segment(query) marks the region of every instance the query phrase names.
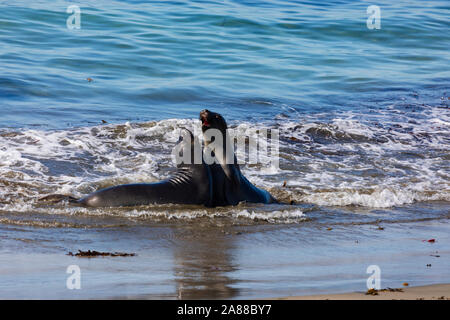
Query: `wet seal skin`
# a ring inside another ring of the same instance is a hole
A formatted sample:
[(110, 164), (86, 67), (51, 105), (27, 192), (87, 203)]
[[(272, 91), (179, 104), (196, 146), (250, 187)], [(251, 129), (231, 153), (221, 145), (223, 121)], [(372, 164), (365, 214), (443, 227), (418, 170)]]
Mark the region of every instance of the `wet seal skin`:
[[(236, 205), (240, 202), (260, 203), (267, 204), (279, 202), (266, 190), (257, 188), (246, 179), (241, 172), (233, 150), (227, 150), (227, 143), (223, 143), (220, 148), (215, 149), (213, 154), (216, 159), (213, 164), (206, 164), (202, 156), (201, 163), (196, 163), (194, 156), (196, 152), (197, 141), (189, 130), (184, 128), (187, 139), (180, 137), (181, 151), (190, 150), (190, 159), (177, 165), (177, 172), (168, 179), (154, 183), (127, 184), (115, 186), (99, 190), (80, 199), (65, 195), (49, 195), (40, 199), (41, 201), (54, 202), (66, 201), (71, 204), (89, 207), (112, 207), (135, 206), (157, 204), (176, 204), (203, 205), (208, 207)], [(208, 138), (208, 129), (214, 129), (221, 134), (224, 142), (229, 138), (227, 134), (227, 125), (225, 119), (219, 114), (205, 109), (199, 113), (206, 147), (212, 142)], [(227, 151), (232, 153), (232, 160), (230, 164), (226, 162)]]
[[(51, 195), (40, 199), (43, 201), (57, 202), (66, 201), (73, 205), (79, 205), (87, 207), (118, 207), (135, 206), (157, 204), (181, 204), (202, 205), (209, 206), (212, 198), (212, 182), (210, 176), (209, 167), (203, 162), (196, 164), (190, 159), (189, 163), (181, 163), (177, 166), (177, 170), (173, 176), (165, 180), (153, 183), (125, 184), (102, 189), (88, 195), (80, 199), (76, 199), (70, 196), (62, 195)], [(191, 156), (195, 155), (194, 150), (195, 140), (192, 134), (189, 130), (185, 129), (185, 136), (190, 136), (190, 139), (180, 138), (181, 149), (191, 148)]]
[(231, 150), (226, 150), (227, 146), (226, 140), (229, 139), (227, 132), (227, 124), (224, 118), (219, 114), (206, 109), (200, 112), (200, 119), (202, 122), (202, 130), (204, 135), (206, 148), (211, 142), (208, 138), (207, 131), (211, 129), (215, 129), (221, 132), (223, 138), (222, 150), (215, 150), (215, 156), (218, 163), (213, 163), (210, 167), (213, 182), (213, 195), (212, 202), (214, 206), (236, 205), (240, 202), (260, 203), (269, 204), (278, 202), (270, 193), (265, 190), (257, 188), (245, 178), (241, 172), (234, 153), (232, 158), (232, 162), (228, 163), (226, 158), (227, 152), (234, 152)]

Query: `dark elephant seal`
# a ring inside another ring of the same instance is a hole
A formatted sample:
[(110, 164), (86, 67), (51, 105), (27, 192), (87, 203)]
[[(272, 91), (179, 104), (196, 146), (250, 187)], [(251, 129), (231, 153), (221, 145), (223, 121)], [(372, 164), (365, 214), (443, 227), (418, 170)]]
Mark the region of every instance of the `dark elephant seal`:
[[(102, 189), (79, 199), (64, 195), (51, 195), (40, 199), (46, 201), (57, 202), (65, 200), (71, 203), (91, 207), (109, 207), (132, 206), (159, 204), (182, 204), (203, 205), (209, 207), (235, 205), (243, 201), (254, 203), (278, 203), (267, 191), (257, 188), (248, 181), (242, 174), (233, 152), (234, 161), (230, 164), (225, 163), (224, 156), (227, 152), (225, 143), (222, 150), (216, 149), (214, 155), (217, 159), (217, 163), (207, 165), (201, 156), (200, 164), (195, 162), (196, 146), (195, 139), (190, 131), (186, 129), (189, 139), (181, 139), (180, 143), (184, 144), (180, 149), (184, 152), (190, 148), (190, 160), (178, 165), (176, 173), (168, 179), (155, 183), (125, 184)], [(202, 130), (205, 137), (208, 129), (218, 129), (223, 135), (224, 139), (229, 138), (226, 131), (227, 124), (221, 115), (204, 109), (199, 115), (202, 122)], [(205, 141), (207, 146), (212, 141)]]
[(102, 189), (88, 195), (80, 199), (64, 195), (49, 195), (39, 200), (49, 202), (53, 202), (67, 201), (72, 204), (76, 204), (88, 207), (110, 207), (135, 206), (157, 204), (187, 204), (211, 206), (212, 192), (212, 185), (210, 169), (203, 161), (195, 165), (194, 156), (195, 139), (189, 130), (185, 130), (184, 137), (189, 136), (189, 139), (184, 139), (180, 136), (181, 152), (185, 152), (186, 148), (191, 148), (191, 159), (182, 164), (177, 165), (177, 170), (173, 176), (165, 180), (153, 183), (125, 184)]
[(97, 191), (77, 201), (80, 204), (90, 207), (106, 207), (133, 206), (155, 204), (189, 204), (210, 206), (212, 197), (212, 185), (210, 169), (203, 161), (199, 164), (195, 164), (193, 157), (194, 155), (194, 143), (195, 139), (190, 131), (186, 130), (190, 136), (190, 139), (179, 141), (185, 145), (180, 149), (191, 148), (191, 159), (185, 163), (178, 165), (176, 173), (168, 179), (156, 183), (128, 184), (115, 186)]
[[(212, 206), (218, 206), (235, 205), (243, 201), (253, 203), (262, 203), (266, 204), (275, 203), (279, 203), (271, 194), (265, 190), (257, 188), (253, 184), (249, 182), (241, 172), (233, 150), (227, 150), (227, 146), (233, 145), (226, 143), (229, 138), (227, 132), (227, 124), (224, 118), (220, 114), (206, 110), (200, 111), (200, 119), (202, 122), (202, 129), (205, 139), (205, 145), (208, 146), (211, 142), (208, 138), (207, 131), (211, 129), (217, 129), (222, 134), (222, 150), (213, 150), (218, 163), (209, 165), (212, 177), (213, 187)], [(226, 161), (227, 152), (231, 153), (231, 163)]]

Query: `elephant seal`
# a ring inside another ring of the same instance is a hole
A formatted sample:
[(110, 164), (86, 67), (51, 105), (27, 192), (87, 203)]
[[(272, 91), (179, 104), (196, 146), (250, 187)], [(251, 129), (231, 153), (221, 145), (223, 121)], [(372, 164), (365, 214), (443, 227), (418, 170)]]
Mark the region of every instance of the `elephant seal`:
[[(188, 160), (177, 165), (177, 170), (173, 176), (165, 180), (154, 183), (127, 184), (115, 186), (99, 190), (80, 199), (65, 195), (50, 195), (40, 199), (41, 201), (56, 202), (65, 200), (72, 204), (90, 207), (110, 207), (133, 206), (157, 204), (183, 204), (202, 205), (209, 207), (235, 205), (243, 201), (254, 203), (277, 203), (276, 199), (271, 196), (269, 192), (255, 187), (242, 175), (233, 150), (228, 150), (225, 142), (221, 148), (216, 148), (212, 153), (217, 161), (212, 164), (206, 164), (202, 153), (201, 161), (195, 160), (197, 142), (190, 131), (186, 129), (184, 138), (180, 137), (181, 149), (183, 155), (190, 147), (190, 156)], [(223, 137), (226, 142), (229, 138), (227, 132), (227, 124), (221, 115), (204, 109), (200, 114), (200, 118), (206, 146), (212, 145), (208, 132), (209, 129), (216, 129)], [(227, 151), (232, 153), (232, 163), (226, 163), (226, 157)]]
[(212, 197), (212, 185), (210, 169), (203, 161), (199, 164), (195, 164), (194, 157), (195, 140), (191, 132), (185, 129), (188, 133), (191, 139), (183, 139), (180, 136), (181, 151), (185, 153), (187, 148), (191, 148), (191, 158), (185, 163), (178, 164), (176, 173), (168, 179), (156, 183), (128, 184), (105, 188), (91, 194), (77, 201), (80, 205), (91, 207), (106, 207), (133, 206), (155, 204), (189, 204), (210, 206)]
[(197, 165), (194, 160), (196, 141), (190, 131), (185, 129), (184, 135), (180, 137), (179, 144), (179, 150), (183, 153), (190, 147), (190, 159), (177, 165), (177, 169), (174, 175), (167, 179), (159, 182), (153, 183), (125, 184), (102, 189), (92, 193), (80, 199), (65, 195), (49, 195), (39, 200), (53, 203), (63, 201), (67, 201), (71, 204), (89, 207), (110, 207), (133, 206), (157, 204), (187, 204), (211, 206), (212, 192), (212, 185), (210, 169), (203, 161)]
[[(269, 204), (278, 202), (270, 193), (265, 190), (257, 188), (253, 184), (249, 182), (241, 172), (227, 131), (227, 124), (224, 118), (219, 114), (206, 109), (200, 112), (200, 119), (202, 122), (202, 130), (204, 135), (205, 145), (206, 149), (212, 142), (211, 135), (207, 134), (209, 130), (214, 129), (222, 135), (222, 141), (217, 148), (212, 151), (217, 161), (218, 162), (210, 165), (213, 184), (213, 190), (212, 205), (216, 206), (235, 205), (243, 201), (253, 203), (260, 203)], [(218, 137), (214, 136), (214, 140)]]

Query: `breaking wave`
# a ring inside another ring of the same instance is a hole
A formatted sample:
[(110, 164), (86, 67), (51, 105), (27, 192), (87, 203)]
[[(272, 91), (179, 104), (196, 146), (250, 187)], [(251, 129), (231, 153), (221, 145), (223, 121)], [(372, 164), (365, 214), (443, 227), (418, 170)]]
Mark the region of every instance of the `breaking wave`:
[[(244, 165), (241, 170), (255, 185), (267, 189), (282, 201), (288, 202), (292, 201), (326, 206), (359, 206), (371, 208), (385, 208), (425, 201), (450, 201), (450, 112), (448, 108), (422, 106), (415, 114), (401, 113), (394, 107), (369, 116), (352, 112), (330, 115), (317, 114), (298, 117), (282, 113), (274, 120), (257, 122), (230, 122), (230, 126), (243, 135), (249, 134), (259, 128), (278, 129), (280, 134), (279, 151), (279, 167), (265, 164)], [(188, 128), (200, 136), (198, 119), (170, 119), (143, 123), (127, 123), (49, 131), (30, 129), (0, 129), (0, 212), (31, 212), (50, 211), (54, 213), (85, 214), (105, 214), (100, 209), (42, 207), (37, 199), (47, 194), (62, 193), (78, 197), (104, 187), (123, 183), (156, 181), (167, 177), (174, 171), (171, 153), (178, 140), (180, 128)], [(217, 216), (226, 215), (239, 219), (263, 220), (269, 222), (297, 221), (304, 215), (299, 208), (262, 210), (250, 206), (222, 211), (215, 211)], [(126, 216), (164, 217), (170, 219), (189, 219), (215, 215), (209, 210), (159, 210), (135, 208), (121, 213)]]

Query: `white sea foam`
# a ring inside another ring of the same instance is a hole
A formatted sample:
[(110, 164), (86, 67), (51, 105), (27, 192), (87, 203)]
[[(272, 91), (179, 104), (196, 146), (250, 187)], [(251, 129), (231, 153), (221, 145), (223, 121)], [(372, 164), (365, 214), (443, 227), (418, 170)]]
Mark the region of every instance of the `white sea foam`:
[(303, 221), (306, 217), (302, 211), (298, 209), (272, 211), (255, 208), (240, 209), (238, 208), (198, 209), (179, 209), (175, 208), (158, 210), (148, 210), (147, 208), (135, 209), (125, 212), (124, 215), (131, 217), (143, 217), (162, 218), (171, 220), (175, 219), (186, 220), (191, 220), (201, 218), (217, 219), (215, 218), (244, 219), (258, 221), (263, 221), (271, 223), (297, 223)]
[(407, 190), (399, 190), (392, 188), (379, 188), (370, 193), (364, 193), (359, 190), (335, 190), (331, 192), (316, 192), (316, 193), (300, 196), (295, 200), (314, 203), (325, 206), (342, 206), (355, 205), (374, 208), (386, 208), (396, 206), (400, 206), (413, 203), (416, 201), (424, 201), (441, 200), (450, 201), (450, 192), (437, 192), (431, 195), (425, 196), (425, 194), (417, 191)]
[[(367, 117), (351, 112), (335, 115), (315, 114), (296, 119), (281, 117), (266, 122), (229, 121), (232, 127), (241, 134), (248, 136), (254, 135), (257, 128), (280, 129), (280, 168), (271, 166), (269, 161), (252, 165), (242, 165), (242, 172), (256, 185), (293, 200), (325, 206), (342, 206), (355, 205), (367, 207), (383, 207), (399, 206), (419, 201), (430, 201), (435, 200), (450, 201), (450, 166), (449, 162), (450, 138), (450, 112), (445, 109), (426, 107), (420, 115), (396, 117), (397, 113), (390, 114), (389, 110)], [(181, 128), (188, 128), (201, 138), (200, 126), (197, 119), (170, 119), (155, 122), (97, 126), (66, 130), (48, 131), (32, 129), (0, 131), (0, 211), (24, 211), (42, 210), (36, 206), (36, 198), (53, 193), (69, 194), (79, 197), (98, 188), (123, 183), (155, 181), (168, 177), (173, 172), (172, 149), (178, 141)], [(238, 209), (219, 213), (237, 218), (261, 216), (262, 220), (277, 219), (276, 215), (288, 217), (292, 212), (276, 212), (273, 217), (264, 212)], [(196, 211), (192, 213), (173, 212), (159, 213), (147, 209), (135, 213), (162, 215), (170, 218), (212, 216), (210, 211)]]
[(306, 217), (302, 211), (298, 209), (291, 210), (271, 211), (272, 212), (260, 211), (260, 212), (249, 209), (244, 209), (244, 210), (233, 212), (233, 216), (237, 218), (244, 218), (254, 220), (260, 220), (272, 223), (294, 223), (298, 222), (303, 221)]

